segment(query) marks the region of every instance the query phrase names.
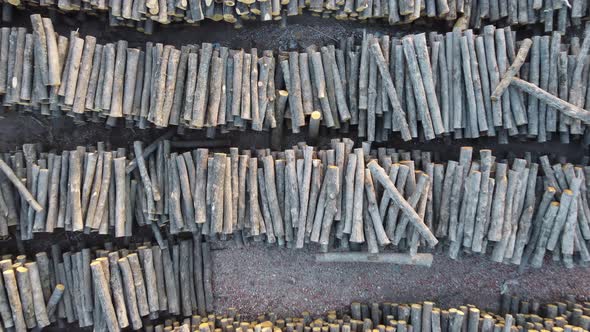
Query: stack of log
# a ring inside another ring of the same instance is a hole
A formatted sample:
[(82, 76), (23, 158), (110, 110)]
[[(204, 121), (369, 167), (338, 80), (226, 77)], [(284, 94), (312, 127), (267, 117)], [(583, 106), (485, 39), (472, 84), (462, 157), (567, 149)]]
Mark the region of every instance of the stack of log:
[[(97, 232), (104, 235), (109, 234), (119, 237), (128, 237), (132, 235), (133, 219), (139, 226), (150, 225), (158, 240), (162, 244), (162, 238), (156, 223), (151, 226), (155, 214), (164, 215), (164, 201), (166, 205), (166, 217), (168, 212), (168, 203), (174, 199), (166, 195), (166, 199), (160, 199), (160, 192), (156, 189), (166, 184), (167, 194), (171, 189), (180, 191), (180, 185), (161, 178), (168, 173), (168, 162), (176, 161), (176, 154), (170, 154), (170, 142), (158, 140), (145, 150), (146, 159), (139, 158), (139, 162), (128, 160), (125, 148), (109, 151), (101, 141), (96, 147), (87, 147), (80, 146), (74, 151), (63, 151), (61, 155), (53, 152), (42, 152), (38, 144), (24, 144), (22, 150), (11, 154), (4, 154), (0, 162), (2, 189), (0, 204), (0, 236), (9, 236), (8, 226), (18, 226), (21, 240), (32, 240), (35, 233), (53, 233), (55, 229), (64, 229), (71, 232)], [(229, 144), (225, 141), (197, 142), (204, 147), (223, 147)], [(148, 168), (154, 182), (152, 192), (151, 187), (144, 187), (142, 182), (149, 181)], [(191, 172), (191, 182), (195, 181), (194, 164), (189, 164)], [(143, 151), (139, 141), (135, 152)], [(145, 198), (149, 188), (150, 199), (146, 202)], [(161, 139), (173, 136), (168, 132)], [(195, 142), (183, 142), (186, 147)], [(183, 172), (183, 181), (189, 178)], [(178, 173), (174, 173), (177, 181), (179, 178)], [(22, 197), (13, 195), (18, 192)], [(162, 222), (168, 221), (167, 216)]]
[[(587, 187), (588, 168), (558, 163), (551, 165), (548, 156), (539, 157), (540, 165), (531, 161), (530, 156), (525, 159), (515, 158), (512, 162), (495, 160), (490, 150), (480, 150), (480, 161), (472, 161), (472, 148), (462, 148), (459, 162), (450, 161), (447, 165), (442, 186), (440, 205), (433, 210), (440, 212), (436, 229), (437, 236), (446, 238), (449, 245), (448, 253), (451, 258), (456, 259), (461, 249), (476, 253), (485, 253), (489, 249), (492, 261), (519, 264), (529, 262), (534, 268), (542, 265), (546, 250), (551, 251), (555, 259), (562, 260), (566, 267), (572, 267), (574, 252), (579, 254), (580, 262), (585, 264), (590, 260), (586, 240), (590, 234), (588, 226), (588, 198), (585, 194)], [(489, 242), (494, 242), (493, 246), (489, 246)]]
[(313, 0), (241, 0), (235, 1), (191, 0), (187, 1), (173, 0), (118, 0), (114, 1), (96, 0), (87, 1), (75, 0), (2, 0), (3, 21), (10, 21), (13, 6), (20, 8), (43, 8), (56, 9), (62, 13), (75, 12), (92, 15), (107, 16), (110, 26), (128, 26), (149, 34), (153, 33), (154, 25), (160, 24), (183, 23), (199, 25), (206, 20), (230, 22), (237, 28), (241, 28), (247, 21), (270, 22), (280, 20), (286, 25), (287, 18), (303, 14), (304, 9), (313, 15), (341, 20), (380, 21), (395, 25), (410, 24), (420, 19), (447, 22), (459, 26), (479, 29), (484, 24), (496, 24), (500, 23), (516, 26), (543, 24), (545, 32), (557, 31), (564, 34), (569, 26), (580, 26), (588, 16), (589, 7), (586, 0), (561, 1), (543, 0), (475, 0), (471, 1), (457, 0), (332, 0), (325, 1)]
[(86, 248), (76, 252), (63, 252), (58, 245), (52, 246), (51, 255), (44, 252), (37, 253), (31, 262), (25, 255), (3, 256), (0, 262), (0, 316), (3, 328), (19, 331), (47, 327), (55, 323), (63, 328), (67, 324), (77, 324), (80, 328), (91, 327), (98, 331), (148, 330), (165, 331), (164, 326), (170, 326), (169, 330), (209, 332), (214, 330), (238, 332), (329, 329), (334, 332), (393, 331), (442, 332), (510, 330), (562, 331), (567, 330), (577, 332), (587, 331), (590, 327), (590, 303), (578, 302), (570, 295), (563, 301), (541, 305), (538, 301), (521, 300), (518, 296), (503, 295), (498, 313), (479, 309), (471, 304), (446, 310), (429, 301), (409, 304), (388, 302), (366, 304), (353, 301), (350, 311), (338, 316), (336, 311), (328, 311), (327, 316), (314, 318), (306, 311), (299, 317), (280, 319), (273, 312), (258, 316), (254, 321), (247, 321), (233, 308), (228, 309), (225, 315), (213, 315), (213, 290), (211, 282), (211, 256), (208, 242), (201, 242), (200, 235), (163, 248), (150, 243), (118, 249), (106, 242), (105, 249), (90, 250)]
[[(537, 301), (522, 300), (517, 296), (503, 294), (499, 311), (483, 310), (469, 304), (447, 309), (438, 306), (433, 302), (409, 303), (379, 302), (365, 303), (353, 302), (345, 312), (332, 310), (323, 315), (313, 317), (307, 310), (297, 317), (278, 318), (276, 313), (271, 312), (257, 316), (255, 320), (248, 321), (234, 308), (229, 308), (225, 314), (204, 316), (196, 315), (179, 320), (169, 319), (153, 327), (155, 331), (166, 331), (167, 326), (173, 331), (191, 331), (210, 332), (217, 328), (223, 331), (251, 332), (260, 330), (266, 332), (275, 331), (314, 330), (329, 329), (335, 332), (344, 332), (381, 331), (454, 332), (465, 331), (478, 332), (510, 330), (558, 331), (567, 330), (578, 332), (588, 330), (590, 323), (590, 305), (586, 302), (576, 301), (575, 297), (569, 295), (562, 301), (542, 305)], [(145, 325), (146, 329), (151, 330), (151, 322)]]
[(579, 166), (542, 156), (536, 159), (529, 152), (525, 157), (496, 160), (490, 150), (480, 150), (478, 160), (471, 147), (461, 148), (459, 161), (433, 162), (432, 153), (418, 150), (371, 149), (369, 142), (356, 149), (350, 139), (333, 139), (329, 149), (316, 149), (303, 143), (283, 151), (229, 149), (229, 153), (211, 152), (206, 148), (183, 152), (172, 151), (177, 142), (160, 139), (144, 149), (141, 142), (136, 141), (129, 159), (125, 150), (110, 151), (103, 145), (55, 153), (42, 153), (37, 145), (26, 143), (21, 151), (2, 155), (1, 168), (0, 235), (9, 236), (9, 226), (17, 226), (21, 238), (30, 241), (35, 233), (52, 233), (57, 227), (72, 232), (108, 234), (116, 238), (132, 236), (134, 226), (150, 226), (159, 245), (166, 246), (160, 228), (171, 234), (187, 232), (225, 239), (232, 237), (238, 242), (261, 241), (291, 248), (303, 248), (306, 243), (318, 243), (322, 252), (335, 248), (358, 250), (362, 245), (371, 255), (390, 247), (415, 257), (419, 248), (434, 247), (439, 241), (450, 257), (456, 260), (462, 252), (490, 253), (493, 261), (517, 264), (528, 262), (539, 268), (547, 250), (568, 267), (576, 260), (583, 264), (590, 261), (587, 242), (590, 238), (589, 172), (588, 157)]
[(317, 135), (319, 126), (347, 132), (350, 125), (358, 125), (358, 136), (370, 141), (382, 142), (398, 133), (403, 140), (420, 139), (427, 140), (450, 135), (458, 139), (497, 135), (500, 142), (506, 143), (509, 136), (518, 136), (544, 142), (557, 136), (565, 143), (583, 136), (585, 142), (590, 144), (590, 113), (582, 108), (590, 108), (589, 70), (590, 26), (580, 46), (580, 38), (572, 37), (569, 44), (562, 43), (561, 35), (555, 31), (551, 36), (537, 36), (517, 42), (513, 30), (484, 26), (482, 35), (476, 37), (472, 31), (408, 35), (401, 39), (365, 34), (359, 46), (353, 37), (345, 38), (337, 46), (308, 46), (304, 52), (293, 51), (276, 54), (267, 49), (260, 55), (257, 49), (233, 50), (208, 43), (183, 46), (180, 50), (171, 45), (147, 42), (145, 50), (129, 47), (126, 41), (100, 45), (92, 35), (81, 39), (76, 31), (68, 38), (55, 34), (50, 20), (32, 14), (33, 34), (27, 34), (25, 28), (2, 28), (0, 36), (0, 90), (4, 106), (46, 115), (60, 116), (64, 114), (78, 121), (104, 121), (113, 127), (121, 119), (140, 128), (176, 125), (182, 128), (205, 129), (211, 138), (218, 128), (222, 133), (229, 130), (250, 128), (256, 131), (274, 129), (280, 137), (284, 121), (296, 133), (309, 122), (311, 135)]
[(105, 249), (72, 251), (63, 252), (58, 244), (51, 247), (51, 256), (44, 252), (37, 253), (32, 261), (28, 261), (26, 255), (18, 255), (15, 260), (11, 255), (3, 256), (0, 265), (3, 277), (0, 281), (0, 315), (4, 328), (19, 331), (36, 328), (44, 328), (57, 321), (70, 324), (77, 323), (79, 327), (93, 327), (97, 331), (116, 331), (129, 327), (134, 330), (143, 328), (143, 318), (146, 322), (171, 315), (186, 317), (198, 314), (204, 317), (213, 310), (212, 271), (210, 244), (201, 240), (201, 236), (196, 236), (191, 239), (179, 239), (164, 247), (153, 245), (149, 242), (118, 249), (110, 243), (105, 243)]
[[(419, 303), (372, 302), (366, 303), (352, 302), (348, 311), (340, 314), (340, 311), (332, 310), (324, 315), (315, 318), (308, 312), (303, 312), (301, 317), (292, 317), (281, 319), (273, 312), (258, 316), (256, 320), (242, 326), (236, 323), (242, 317), (230, 307), (225, 315), (217, 316), (216, 321), (224, 323), (224, 318), (228, 323), (234, 321), (234, 328), (249, 331), (275, 331), (304, 329), (319, 330), (326, 328), (336, 332), (386, 331), (451, 332), (467, 331), (476, 332), (511, 330), (559, 331), (569, 330), (578, 332), (588, 330), (590, 323), (590, 307), (588, 302), (576, 301), (575, 297), (569, 295), (565, 300), (541, 305), (538, 301), (521, 300), (518, 296), (503, 294), (499, 311), (481, 310), (471, 304), (446, 309), (436, 306), (435, 302), (427, 301)], [(207, 320), (192, 316), (191, 320), (176, 321), (166, 320), (163, 325), (155, 325), (156, 329), (162, 329), (168, 326), (179, 331), (209, 331), (216, 327), (215, 323), (211, 324), (210, 316)], [(209, 327), (204, 325), (196, 326), (197, 322), (208, 323)]]

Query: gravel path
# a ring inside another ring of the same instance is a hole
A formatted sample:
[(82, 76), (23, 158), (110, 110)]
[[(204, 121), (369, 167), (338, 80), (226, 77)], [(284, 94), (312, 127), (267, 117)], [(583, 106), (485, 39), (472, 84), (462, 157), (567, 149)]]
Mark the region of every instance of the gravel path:
[(590, 280), (587, 269), (579, 267), (569, 270), (548, 260), (542, 269), (519, 272), (517, 266), (495, 263), (477, 255), (469, 255), (456, 262), (437, 252), (432, 268), (406, 266), (359, 264), (321, 264), (313, 262), (316, 248), (301, 250), (281, 249), (257, 243), (241, 249), (229, 243), (213, 251), (215, 308), (217, 312), (222, 312), (228, 308), (235, 307), (243, 314), (252, 316), (272, 311), (281, 316), (299, 315), (302, 311), (307, 310), (314, 314), (347, 308), (351, 301), (373, 301), (412, 302), (431, 300), (444, 307), (472, 304), (485, 309), (496, 309), (499, 303), (501, 289), (506, 289), (522, 298), (544, 301), (556, 300), (567, 294), (583, 297), (590, 295)]

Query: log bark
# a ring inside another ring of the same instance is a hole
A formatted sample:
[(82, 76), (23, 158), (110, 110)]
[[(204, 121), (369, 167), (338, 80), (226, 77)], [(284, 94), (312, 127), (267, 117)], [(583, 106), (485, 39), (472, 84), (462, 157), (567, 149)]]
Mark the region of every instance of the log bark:
[(521, 47), (518, 52), (514, 61), (504, 74), (501, 80), (494, 90), (491, 96), (492, 101), (497, 101), (506, 89), (510, 84), (515, 75), (519, 72), (527, 57), (529, 51), (532, 45), (532, 40), (527, 38), (521, 42)]
[(350, 242), (360, 243), (364, 242), (363, 227), (363, 214), (364, 186), (365, 164), (363, 150), (357, 147), (354, 151), (356, 158), (356, 162), (353, 200), (352, 224)]
[(31, 193), (27, 190), (26, 186), (19, 180), (12, 169), (4, 160), (0, 159), (0, 169), (11, 182), (15, 187), (26, 202), (37, 212), (42, 212), (43, 208), (34, 198)]
[[(283, 221), (279, 204), (279, 200), (276, 187), (275, 165), (272, 156), (267, 156), (263, 158), (264, 173), (265, 187), (268, 199), (270, 211), (272, 218), (272, 222), (274, 231), (274, 235), (280, 239), (284, 237)], [(303, 232), (305, 229), (305, 224), (303, 224)], [(302, 214), (304, 209), (302, 205)], [(301, 224), (298, 225), (301, 229)]]
[(38, 268), (36, 262), (30, 262), (25, 264), (25, 266), (28, 270), (28, 276), (29, 274), (33, 302), (36, 321), (38, 327), (41, 328), (45, 327), (51, 324), (46, 310), (46, 306), (42, 287), (41, 286), (41, 280)]
[(33, 297), (31, 286), (31, 282), (29, 276), (29, 270), (26, 268), (21, 266), (16, 269), (16, 277), (18, 284), (19, 294), (22, 306), (23, 316), (24, 314), (25, 323), (27, 328), (33, 328), (37, 326)]
[(203, 128), (206, 112), (205, 108), (207, 97), (207, 87), (209, 80), (209, 71), (213, 49), (213, 45), (209, 43), (203, 43), (202, 45), (197, 82), (195, 90), (195, 100), (192, 111), (191, 126), (198, 128)]
[(410, 256), (409, 254), (391, 253), (370, 254), (368, 253), (352, 252), (342, 253), (328, 253), (316, 254), (315, 258), (316, 262), (323, 263), (365, 263), (388, 264), (404, 265), (431, 266), (433, 259), (432, 255), (427, 253)]
[(564, 100), (559, 98), (531, 83), (515, 77), (512, 81), (512, 84), (519, 89), (530, 94), (543, 102), (549, 106), (558, 110), (569, 117), (579, 120), (587, 124), (590, 123), (590, 112), (571, 104)]
[(138, 255), (135, 252), (126, 256), (130, 268), (131, 276), (132, 274), (134, 288), (136, 292), (138, 309), (141, 316), (147, 316), (150, 312), (147, 297), (147, 292), (145, 286), (144, 278), (142, 273)]
[(120, 270), (118, 263), (119, 258), (119, 254), (116, 252), (112, 252), (108, 254), (110, 277), (109, 279), (114, 306), (115, 311), (117, 316), (117, 320), (121, 329), (126, 328), (129, 324), (125, 299), (122, 278)]
[(26, 331), (27, 327), (26, 326), (25, 319), (23, 313), (22, 304), (19, 296), (15, 273), (12, 269), (3, 271), (4, 284), (6, 289), (7, 298), (9, 302), (16, 331)]
[(109, 286), (102, 267), (102, 263), (94, 261), (90, 264), (92, 271), (93, 278), (94, 282), (94, 287), (102, 309), (103, 311), (107, 326), (110, 331), (118, 331), (119, 329), (118, 323), (115, 311), (112, 302), (111, 296), (109, 290)]

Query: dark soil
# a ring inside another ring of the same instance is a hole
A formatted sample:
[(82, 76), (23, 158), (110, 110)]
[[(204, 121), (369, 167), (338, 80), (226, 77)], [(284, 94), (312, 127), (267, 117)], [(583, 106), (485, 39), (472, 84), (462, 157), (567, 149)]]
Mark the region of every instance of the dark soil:
[[(294, 315), (306, 310), (318, 315), (332, 309), (343, 309), (352, 301), (392, 301), (401, 302), (433, 300), (446, 307), (469, 303), (485, 308), (496, 308), (501, 289), (508, 290), (525, 298), (541, 300), (554, 300), (566, 294), (585, 296), (590, 295), (590, 279), (585, 268), (566, 270), (560, 265), (548, 261), (543, 269), (521, 272), (515, 266), (492, 263), (486, 257), (468, 256), (458, 261), (449, 260), (444, 254), (436, 254), (432, 268), (400, 267), (385, 265), (339, 264), (316, 264), (313, 255), (317, 248), (301, 250), (282, 249), (255, 244), (239, 249), (229, 242), (215, 245), (213, 253), (215, 308), (218, 313), (232, 306), (248, 316), (270, 311), (282, 315)], [(79, 29), (82, 35), (91, 34), (97, 37), (99, 42), (112, 41), (123, 38), (129, 41), (130, 46), (140, 46), (147, 40), (178, 45), (211, 41), (233, 47), (287, 49), (303, 47), (313, 44), (336, 43), (338, 38), (354, 33), (359, 35), (363, 28), (397, 34), (412, 31), (437, 30), (446, 31), (448, 26), (412, 25), (401, 29), (378, 24), (370, 25), (329, 20), (306, 16), (290, 19), (287, 29), (282, 29), (275, 23), (262, 25), (248, 22), (244, 30), (234, 30), (231, 25), (207, 23), (201, 27), (178, 25), (160, 28), (151, 37), (129, 29), (110, 30), (101, 19), (57, 15), (53, 13), (56, 30), (61, 34), (67, 35), (71, 29)], [(54, 119), (28, 114), (5, 112), (0, 123), (0, 151), (9, 151), (24, 143), (39, 142), (49, 148), (59, 150), (72, 149), (77, 145), (90, 145), (102, 140), (116, 147), (129, 146), (133, 140), (151, 141), (164, 132), (163, 130), (143, 130), (123, 128), (107, 128), (98, 124), (75, 125), (71, 119)], [(541, 154), (565, 155), (571, 161), (577, 162), (588, 152), (578, 143), (564, 145), (554, 142), (541, 144), (516, 140), (508, 145), (499, 145), (492, 139), (461, 141), (436, 140), (424, 143), (415, 142), (407, 143), (394, 139), (387, 143), (388, 147), (429, 150), (435, 153), (435, 161), (456, 158), (461, 145), (493, 149), (495, 155), (501, 158), (510, 153), (521, 157), (526, 150)], [(97, 236), (71, 235), (61, 233), (39, 237), (23, 246), (26, 253), (47, 249), (57, 241), (65, 248), (69, 246), (98, 245), (107, 240)], [(269, 133), (233, 132), (227, 135), (218, 135), (229, 139), (232, 145), (242, 148), (259, 148), (271, 146)], [(355, 136), (353, 130), (348, 135), (324, 131), (318, 145), (326, 144), (332, 137)], [(27, 12), (15, 12), (14, 24), (30, 27)], [(287, 146), (306, 139), (305, 134), (284, 136), (282, 145)], [(0, 253), (17, 251), (14, 239), (0, 242)], [(193, 131), (186, 133), (182, 139), (204, 139), (204, 133)], [(132, 241), (141, 242), (145, 233), (133, 237)]]

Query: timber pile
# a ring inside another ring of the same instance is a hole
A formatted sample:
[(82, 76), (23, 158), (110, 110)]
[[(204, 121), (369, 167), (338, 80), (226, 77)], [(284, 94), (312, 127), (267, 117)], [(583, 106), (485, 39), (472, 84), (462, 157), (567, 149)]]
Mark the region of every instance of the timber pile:
[(81, 39), (75, 31), (68, 38), (54, 34), (51, 20), (32, 14), (33, 34), (27, 34), (25, 28), (0, 28), (0, 93), (5, 107), (57, 117), (64, 115), (72, 117), (77, 121), (104, 121), (112, 127), (124, 118), (128, 125), (141, 128), (177, 125), (182, 128), (205, 129), (211, 138), (215, 132), (249, 128), (256, 131), (273, 129), (280, 138), (284, 121), (295, 134), (309, 123), (310, 136), (317, 136), (320, 126), (347, 132), (350, 125), (358, 125), (358, 136), (370, 141), (384, 142), (397, 133), (406, 141), (413, 139), (429, 140), (450, 135), (455, 139), (497, 136), (501, 144), (516, 136), (544, 142), (556, 136), (564, 143), (581, 136), (586, 144), (590, 144), (590, 111), (589, 71), (590, 24), (582, 41), (574, 36), (566, 45), (558, 32), (516, 42), (515, 34), (509, 27), (502, 29), (484, 26), (482, 35), (476, 36), (472, 31), (408, 35), (401, 39), (365, 34), (359, 46), (353, 37), (343, 38), (339, 45), (309, 46), (304, 52), (292, 51), (277, 54), (270, 50), (234, 50), (207, 43), (183, 46), (180, 50), (171, 45), (147, 42), (144, 50), (129, 47), (126, 41), (100, 45), (92, 35)]
[[(419, 248), (439, 246), (454, 260), (463, 252), (488, 253), (493, 261), (516, 264), (529, 263), (534, 267), (540, 267), (547, 250), (567, 267), (573, 267), (574, 261), (586, 265), (589, 261), (590, 219), (589, 191), (590, 168), (587, 157), (579, 166), (563, 160), (551, 160), (547, 155), (534, 158), (529, 152), (524, 158), (496, 159), (489, 150), (480, 150), (478, 159), (471, 147), (462, 147), (458, 161), (434, 162), (431, 153), (418, 150), (371, 149), (369, 142), (356, 149), (350, 139), (333, 139), (329, 149), (316, 149), (303, 143), (283, 151), (229, 149), (229, 153), (211, 152), (206, 148), (174, 153), (172, 147), (190, 145), (161, 139), (144, 149), (141, 142), (135, 141), (129, 159), (125, 150), (110, 151), (103, 144), (89, 148), (81, 147), (61, 154), (41, 152), (35, 144), (24, 144), (22, 151), (1, 155), (0, 235), (9, 236), (9, 226), (16, 226), (22, 240), (32, 240), (35, 233), (52, 233), (57, 227), (72, 232), (107, 234), (119, 238), (132, 236), (134, 225), (151, 227), (157, 243), (166, 246), (160, 227), (168, 234), (187, 232), (225, 239), (232, 238), (240, 244), (251, 241), (261, 241), (291, 248), (303, 248), (306, 243), (317, 243), (324, 254), (331, 248), (357, 251), (362, 247), (372, 255), (390, 247), (416, 257)], [(341, 261), (347, 258), (337, 254), (318, 256), (319, 261)], [(219, 141), (217, 147), (227, 144)]]
[(46, 327), (56, 322), (60, 326), (76, 324), (80, 327), (92, 327), (97, 331), (118, 331), (122, 329), (165, 331), (164, 326), (171, 326), (168, 330), (209, 332), (218, 329), (223, 332), (286, 331), (320, 330), (324, 328), (334, 332), (392, 331), (457, 332), (465, 330), (470, 332), (515, 331), (521, 330), (582, 332), (590, 329), (590, 303), (578, 302), (571, 296), (564, 301), (542, 305), (537, 301), (522, 300), (517, 296), (503, 293), (499, 313), (481, 310), (471, 305), (445, 310), (428, 301), (409, 304), (387, 302), (366, 304), (352, 302), (349, 312), (339, 316), (332, 310), (326, 316), (313, 318), (307, 311), (300, 317), (278, 319), (275, 313), (258, 316), (256, 320), (247, 321), (231, 307), (225, 315), (211, 315), (213, 307), (213, 291), (211, 283), (211, 257), (209, 243), (201, 241), (201, 235), (162, 248), (150, 243), (118, 249), (106, 242), (104, 249), (61, 252), (59, 245), (52, 245), (51, 255), (40, 251), (31, 262), (24, 254), (14, 257), (7, 255), (0, 262), (0, 315), (3, 327), (20, 332), (29, 329)]
[(201, 236), (194, 236), (193, 239), (179, 239), (162, 248), (149, 242), (116, 250), (111, 243), (105, 243), (105, 249), (72, 251), (63, 252), (58, 244), (51, 247), (51, 256), (44, 252), (37, 253), (32, 261), (28, 261), (26, 255), (18, 255), (15, 260), (11, 255), (3, 256), (0, 265), (3, 277), (0, 281), (0, 317), (4, 328), (19, 331), (36, 328), (44, 328), (57, 321), (70, 324), (75, 323), (81, 328), (93, 326), (95, 331), (117, 331), (128, 327), (136, 331), (144, 328), (144, 323), (163, 317), (177, 316), (188, 317), (197, 314), (207, 317), (207, 313), (213, 311), (212, 270), (210, 244), (201, 240)]
[[(336, 332), (386, 331), (453, 332), (465, 331), (477, 332), (533, 330), (538, 331), (587, 331), (590, 324), (590, 310), (588, 302), (580, 302), (570, 295), (563, 301), (541, 305), (538, 301), (521, 300), (518, 296), (503, 294), (500, 310), (496, 312), (481, 310), (472, 305), (466, 305), (455, 308), (444, 309), (436, 306), (435, 302), (409, 303), (378, 302), (368, 303), (351, 302), (350, 310), (340, 314), (334, 310), (323, 316), (313, 318), (309, 312), (303, 312), (301, 317), (292, 317), (281, 319), (273, 312), (258, 316), (255, 321), (247, 322), (248, 326), (239, 324), (235, 321), (241, 321), (241, 315), (235, 313), (235, 309), (229, 308), (225, 315), (214, 317), (210, 315), (206, 318), (194, 317), (180, 321), (166, 320), (163, 325), (156, 325), (154, 329), (161, 330), (167, 326), (180, 331), (210, 331), (221, 323), (221, 330), (231, 330), (230, 323), (233, 323), (234, 330), (247, 331), (297, 331), (309, 329), (313, 331), (330, 330)], [(217, 322), (211, 322), (213, 317)], [(194, 324), (201, 322), (200, 326)], [(228, 323), (226, 328), (224, 322)]]
[(241, 0), (203, 0), (110, 0), (2, 0), (3, 21), (10, 21), (12, 7), (35, 9), (40, 7), (57, 10), (63, 13), (73, 12), (94, 15), (107, 16), (110, 26), (128, 26), (151, 35), (156, 24), (186, 23), (198, 25), (207, 20), (233, 23), (235, 28), (241, 28), (246, 21), (270, 22), (279, 20), (285, 25), (288, 17), (301, 15), (304, 10), (314, 15), (326, 18), (332, 17), (339, 20), (382, 21), (392, 25), (410, 24), (420, 19), (437, 21), (477, 29), (488, 23), (492, 24), (503, 23), (511, 26), (543, 24), (545, 32), (558, 31), (563, 34), (569, 26), (580, 26), (588, 16), (589, 7), (586, 0), (573, 0), (569, 1), (555, 0), (427, 0)]

